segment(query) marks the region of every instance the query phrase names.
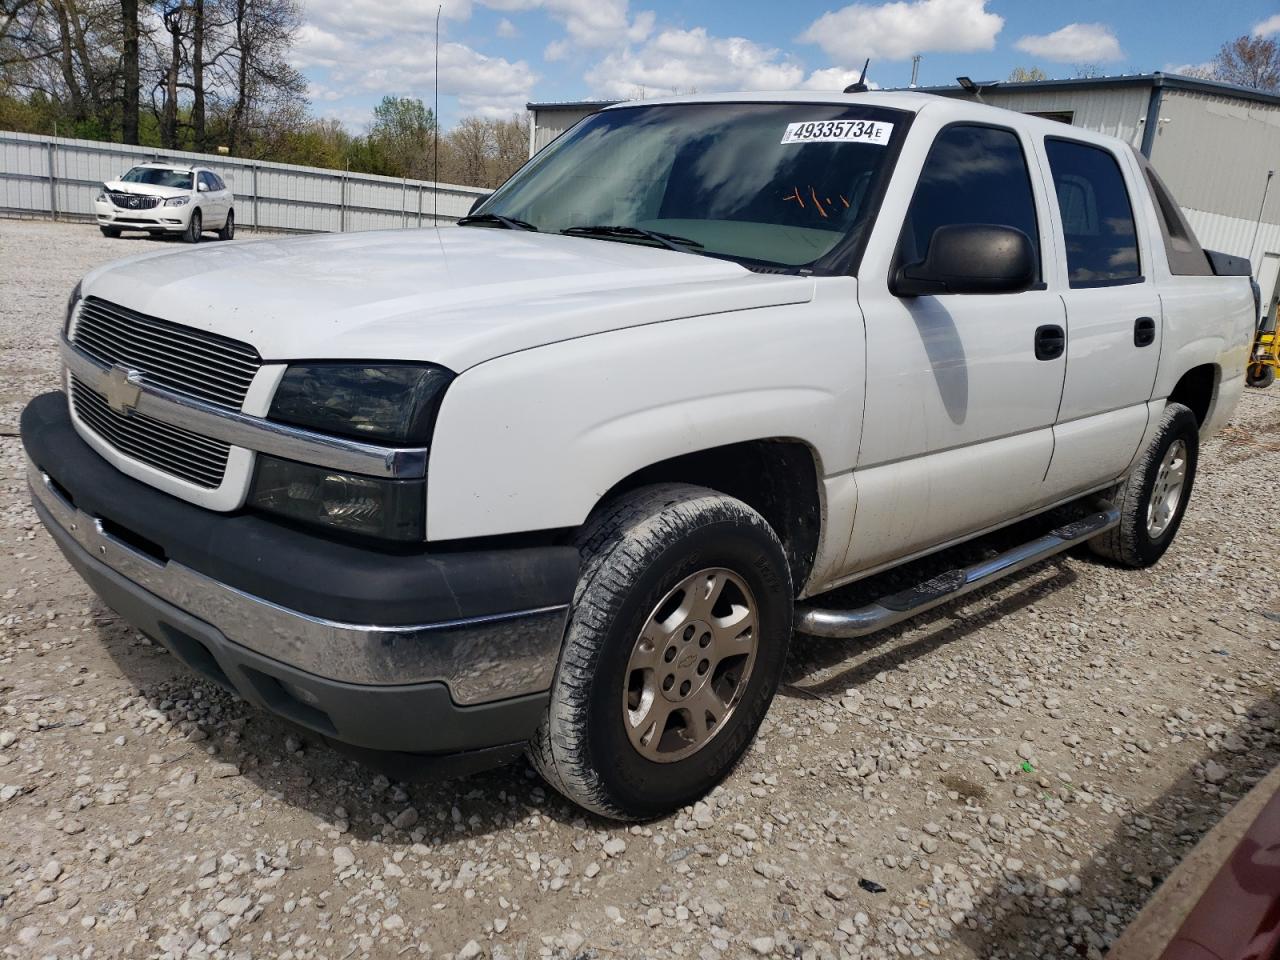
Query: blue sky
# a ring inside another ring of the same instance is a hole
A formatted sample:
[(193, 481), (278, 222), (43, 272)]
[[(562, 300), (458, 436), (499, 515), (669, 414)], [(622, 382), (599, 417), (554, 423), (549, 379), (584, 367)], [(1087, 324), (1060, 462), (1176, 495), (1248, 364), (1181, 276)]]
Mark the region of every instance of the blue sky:
[[(1184, 69), (1209, 62), (1222, 43), (1246, 33), (1280, 37), (1280, 8), (1275, 0), (973, 0), (863, 0), (848, 5), (810, 0), (782, 2), (679, 2), (671, 0), (444, 0), (441, 23), (440, 110), (446, 127), (464, 115), (503, 116), (523, 110), (526, 101), (634, 97), (719, 90), (840, 89), (855, 77), (865, 57), (873, 59), (869, 79), (882, 86), (905, 86), (910, 79), (912, 54), (921, 54), (920, 83), (946, 83), (963, 74), (979, 79), (1004, 79), (1015, 66), (1038, 66), (1052, 77), (1070, 77), (1085, 63), (1111, 74)], [(305, 22), (293, 58), (309, 79), (314, 110), (359, 131), (367, 125), (372, 106), (385, 94), (420, 97), (430, 106), (433, 92), (433, 39), (438, 0), (304, 0)]]

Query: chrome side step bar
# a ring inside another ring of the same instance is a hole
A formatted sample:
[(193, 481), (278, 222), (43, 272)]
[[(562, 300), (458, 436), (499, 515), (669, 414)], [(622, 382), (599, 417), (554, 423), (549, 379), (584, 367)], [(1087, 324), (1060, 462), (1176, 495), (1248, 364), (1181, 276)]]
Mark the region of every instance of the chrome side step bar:
[(1027, 568), (1116, 527), (1120, 521), (1120, 510), (1109, 506), (1103, 510), (1060, 527), (1041, 537), (1011, 549), (991, 559), (963, 568), (948, 571), (914, 587), (885, 597), (864, 607), (848, 610), (836, 610), (807, 606), (797, 606), (794, 626), (797, 632), (817, 637), (839, 639), (862, 637), (893, 625)]

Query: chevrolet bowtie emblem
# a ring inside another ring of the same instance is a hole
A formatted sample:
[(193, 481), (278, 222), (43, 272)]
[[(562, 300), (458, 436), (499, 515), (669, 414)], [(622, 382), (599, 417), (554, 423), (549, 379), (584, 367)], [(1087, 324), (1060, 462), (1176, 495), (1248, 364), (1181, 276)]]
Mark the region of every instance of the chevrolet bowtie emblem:
[(142, 374), (116, 363), (107, 375), (104, 387), (105, 399), (112, 410), (125, 416), (131, 415), (140, 397), (142, 380)]

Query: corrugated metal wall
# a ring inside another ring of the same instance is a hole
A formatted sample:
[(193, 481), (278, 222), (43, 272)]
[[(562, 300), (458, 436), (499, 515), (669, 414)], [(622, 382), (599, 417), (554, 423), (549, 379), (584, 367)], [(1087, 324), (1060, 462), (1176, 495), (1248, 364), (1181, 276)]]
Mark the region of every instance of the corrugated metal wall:
[(0, 131), (0, 214), (92, 220), (92, 203), (103, 181), (118, 178), (128, 167), (153, 158), (207, 166), (223, 178), (234, 192), (236, 217), (239, 227), (258, 227), (275, 231), (328, 232), (408, 227), (450, 222), (466, 214), (477, 197), (488, 195), (487, 189), (445, 184), (417, 181), (235, 158)]
[[(1161, 107), (1159, 128), (1150, 159), (1184, 206), (1249, 221), (1250, 227), (1257, 221), (1268, 170), (1280, 170), (1280, 107), (1225, 98), (1192, 91), (1166, 89)], [(1264, 223), (1280, 223), (1280, 182), (1273, 180), (1263, 216)]]
[(583, 118), (595, 112), (605, 103), (598, 106), (563, 108), (556, 107), (533, 110), (531, 142), (531, 156), (539, 151), (566, 130)]
[(983, 90), (983, 100), (990, 105), (1025, 113), (1071, 112), (1073, 125), (1119, 138), (1135, 146), (1140, 146), (1151, 87), (1147, 84), (1099, 87), (1091, 90), (1058, 90), (1051, 88), (1032, 91), (1003, 91), (997, 88)]

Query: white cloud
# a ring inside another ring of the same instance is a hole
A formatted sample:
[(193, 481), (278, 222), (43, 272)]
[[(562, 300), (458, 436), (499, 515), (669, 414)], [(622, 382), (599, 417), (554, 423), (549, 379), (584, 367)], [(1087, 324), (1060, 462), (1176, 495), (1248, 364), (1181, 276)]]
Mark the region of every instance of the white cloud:
[(856, 3), (833, 12), (825, 13), (810, 25), (798, 40), (816, 44), (834, 59), (857, 63), (867, 57), (877, 60), (901, 60), (925, 52), (969, 52), (993, 49), (996, 37), (1003, 27), (1004, 18), (986, 10), (987, 0), (901, 0), (882, 4)]
[(1121, 60), (1125, 56), (1115, 35), (1109, 26), (1099, 23), (1073, 23), (1049, 34), (1024, 36), (1015, 43), (1016, 48), (1031, 55), (1051, 61), (1073, 63), (1097, 63)]
[(731, 89), (777, 90), (797, 88), (805, 79), (804, 67), (788, 55), (741, 37), (715, 37), (699, 26), (691, 30), (665, 29), (639, 47), (628, 46), (612, 51), (587, 72), (585, 78), (596, 96), (624, 98)]
[(490, 8), (509, 11), (541, 9), (564, 26), (567, 36), (564, 41), (558, 41), (549, 48), (554, 55), (548, 59), (558, 59), (568, 54), (574, 47), (597, 49), (628, 41), (639, 42), (647, 38), (654, 28), (655, 16), (652, 11), (642, 11), (632, 16), (629, 7), (629, 0), (475, 0)]
[(514, 23), (509, 19), (504, 17), (498, 23), (496, 29), (497, 36), (504, 39), (511, 39), (518, 36), (519, 32)]
[[(857, 82), (861, 75), (861, 68), (849, 69), (834, 67), (814, 71), (800, 85), (800, 89), (819, 91), (842, 91), (848, 86)], [(869, 89), (880, 89), (880, 85), (868, 79), (866, 82)]]
[(1252, 30), (1253, 36), (1261, 38), (1270, 36), (1274, 34), (1280, 33), (1280, 14), (1275, 14), (1263, 20), (1254, 26)]
[(1162, 73), (1206, 79), (1213, 79), (1215, 72), (1215, 64), (1213, 60), (1192, 64), (1167, 64), (1162, 67)]

